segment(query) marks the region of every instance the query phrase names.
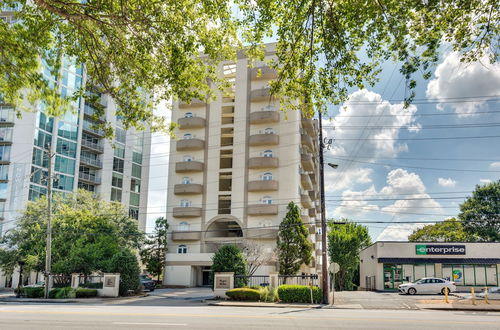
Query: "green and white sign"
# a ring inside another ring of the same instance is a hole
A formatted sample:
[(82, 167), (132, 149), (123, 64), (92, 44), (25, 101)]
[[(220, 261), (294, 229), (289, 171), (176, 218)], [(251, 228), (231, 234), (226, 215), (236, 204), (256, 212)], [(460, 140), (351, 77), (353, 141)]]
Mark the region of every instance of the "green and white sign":
[(416, 247), (416, 255), (465, 255), (466, 251), (465, 245), (437, 245), (421, 244), (417, 244)]

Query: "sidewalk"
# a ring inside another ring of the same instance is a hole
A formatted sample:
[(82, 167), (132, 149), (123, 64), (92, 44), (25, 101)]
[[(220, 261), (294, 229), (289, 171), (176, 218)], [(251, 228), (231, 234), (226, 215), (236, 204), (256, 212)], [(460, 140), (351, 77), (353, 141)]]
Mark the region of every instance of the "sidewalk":
[(138, 295), (139, 296), (119, 297), (107, 297), (85, 298), (56, 299), (34, 298), (16, 298), (15, 294), (4, 295), (0, 291), (0, 302), (13, 303), (74, 303), (95, 304), (99, 304), (107, 302), (111, 302), (134, 299), (141, 298), (148, 296), (148, 294)]
[(437, 301), (427, 300), (422, 300), (417, 303), (416, 306), (421, 309), (444, 310), (452, 310), (475, 311), (487, 311), (500, 312), (500, 301), (496, 300), (490, 300), (488, 305), (484, 300), (480, 299), (476, 299), (476, 303), (474, 306), (471, 299), (460, 299), (458, 300), (452, 300), (448, 304), (441, 300)]

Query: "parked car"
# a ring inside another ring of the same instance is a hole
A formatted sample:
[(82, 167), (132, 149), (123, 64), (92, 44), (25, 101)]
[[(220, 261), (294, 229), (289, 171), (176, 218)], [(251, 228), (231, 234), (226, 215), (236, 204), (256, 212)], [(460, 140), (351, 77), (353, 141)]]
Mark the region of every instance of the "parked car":
[(438, 278), (423, 278), (412, 283), (407, 283), (399, 285), (398, 289), (400, 293), (408, 294), (425, 293), (440, 294), (438, 293), (444, 294), (446, 289), (448, 292), (452, 292), (456, 291), (456, 286), (454, 282), (453, 282)]
[(43, 287), (45, 286), (45, 282), (43, 281), (38, 281), (40, 282), (36, 282), (36, 283), (24, 286), (25, 287)]
[(140, 275), (139, 277), (141, 285), (144, 287), (144, 290), (147, 290), (151, 292), (155, 290), (156, 282), (151, 278), (146, 275)]
[[(500, 299), (500, 287), (490, 287), (492, 288), (488, 288), (488, 299)], [(484, 292), (481, 292), (476, 295), (477, 297), (484, 298), (486, 294), (486, 292), (482, 291)]]

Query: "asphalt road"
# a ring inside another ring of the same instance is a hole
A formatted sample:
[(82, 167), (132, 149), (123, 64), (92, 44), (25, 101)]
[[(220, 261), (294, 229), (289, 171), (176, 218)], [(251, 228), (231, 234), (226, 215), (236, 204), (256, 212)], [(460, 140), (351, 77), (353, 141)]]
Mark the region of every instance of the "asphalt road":
[(436, 311), (392, 310), (304, 309), (228, 307), (204, 306), (146, 306), (45, 304), (1, 304), (0, 309), (0, 329), (171, 329), (314, 329), (443, 329), (500, 329), (500, 313)]

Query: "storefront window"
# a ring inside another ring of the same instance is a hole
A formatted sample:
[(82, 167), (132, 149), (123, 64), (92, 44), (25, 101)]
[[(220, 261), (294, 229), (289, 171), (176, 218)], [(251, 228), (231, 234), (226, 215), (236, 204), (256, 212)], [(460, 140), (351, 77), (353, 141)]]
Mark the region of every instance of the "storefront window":
[(464, 282), (463, 280), (464, 285), (475, 285), (476, 280), (475, 277), (474, 266), (472, 265), (464, 265), (463, 268), (463, 272)]
[(486, 277), (486, 284), (492, 286), (497, 286), (499, 285), (498, 280), (498, 270), (496, 265), (487, 265), (483, 267), (485, 267)]
[(425, 277), (426, 277), (426, 268), (425, 264), (417, 264), (419, 265), (414, 265), (414, 272), (415, 280), (421, 279)]

